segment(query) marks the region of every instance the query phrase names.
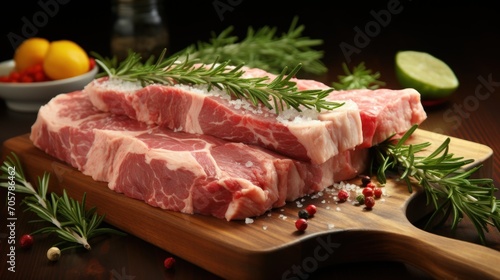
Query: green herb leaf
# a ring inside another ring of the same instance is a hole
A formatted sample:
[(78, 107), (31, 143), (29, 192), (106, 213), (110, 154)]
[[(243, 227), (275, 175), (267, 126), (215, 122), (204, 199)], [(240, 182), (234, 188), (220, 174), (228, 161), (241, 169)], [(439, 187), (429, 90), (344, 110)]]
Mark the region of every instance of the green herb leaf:
[(385, 86), (385, 82), (379, 80), (380, 76), (381, 76), (379, 72), (372, 73), (372, 70), (366, 68), (366, 67), (363, 61), (359, 65), (354, 67), (351, 72), (346, 63), (342, 63), (342, 67), (345, 75), (338, 75), (338, 82), (333, 82), (332, 85), (335, 89), (340, 90), (361, 89), (365, 88), (370, 89), (376, 89), (381, 86)]
[(172, 56), (178, 56), (180, 60), (189, 59), (198, 59), (203, 63), (209, 64), (216, 60), (223, 61), (231, 61), (236, 65), (244, 64), (249, 67), (259, 68), (274, 73), (278, 73), (285, 67), (291, 68), (301, 63), (304, 72), (318, 75), (326, 73), (327, 69), (321, 60), (323, 57), (323, 52), (314, 48), (323, 44), (323, 40), (315, 39), (311, 39), (302, 35), (305, 28), (304, 25), (298, 25), (298, 17), (294, 17), (287, 33), (278, 36), (276, 27), (265, 26), (257, 30), (249, 26), (245, 39), (240, 40), (237, 36), (230, 36), (235, 26), (230, 26), (217, 35), (213, 32), (209, 42), (200, 42), (191, 45)]
[[(99, 217), (95, 212), (95, 208), (92, 208), (88, 211), (85, 210), (85, 202), (86, 194), (83, 195), (82, 204), (68, 196), (65, 190), (63, 190), (63, 196), (59, 197), (56, 193), (51, 193), (50, 200), (46, 197), (48, 190), (50, 173), (44, 173), (42, 178), (38, 177), (38, 191), (26, 180), (21, 163), (18, 157), (15, 153), (11, 153), (6, 159), (0, 169), (5, 172), (0, 178), (9, 180), (9, 170), (15, 170), (16, 192), (25, 193), (30, 195), (23, 199), (23, 204), (27, 206), (27, 210), (34, 212), (41, 219), (34, 222), (47, 222), (53, 225), (37, 229), (31, 234), (45, 234), (56, 233), (64, 242), (77, 243), (90, 251), (91, 247), (88, 241), (91, 237), (106, 233), (123, 235), (122, 232), (112, 229), (98, 227), (103, 220), (103, 216)], [(0, 184), (1, 187), (9, 187), (8, 183), (4, 182)]]
[(263, 105), (270, 109), (274, 109), (277, 114), (285, 109), (292, 108), (301, 112), (304, 108), (320, 110), (332, 110), (345, 104), (324, 100), (333, 89), (306, 90), (302, 91), (298, 90), (295, 82), (291, 82), (291, 78), (295, 77), (302, 65), (298, 65), (290, 71), (285, 67), (277, 77), (269, 82), (269, 77), (243, 78), (243, 65), (231, 66), (231, 61), (220, 62), (216, 61), (211, 64), (204, 64), (188, 58), (180, 62), (177, 57), (165, 57), (165, 49), (155, 63), (150, 59), (145, 63), (141, 63), (141, 58), (137, 53), (131, 52), (125, 60), (117, 64), (116, 60), (103, 58), (96, 54), (96, 61), (104, 71), (96, 77), (107, 76), (127, 81), (139, 82), (144, 86), (151, 84), (161, 84), (172, 85), (176, 84), (201, 85), (206, 85), (209, 91), (213, 88), (219, 89), (236, 98), (242, 98), (247, 100), (255, 106)]
[(391, 137), (382, 143), (373, 147), (373, 151), (376, 155), (371, 166), (378, 167), (377, 172), (378, 180), (382, 183), (386, 183), (386, 171), (400, 172), (400, 178), (406, 181), (410, 192), (412, 191), (412, 182), (418, 182), (423, 188), (427, 197), (427, 203), (433, 205), (435, 210), (428, 222), (426, 228), (433, 224), (438, 216), (443, 216), (443, 221), (452, 214), (452, 229), (455, 229), (465, 215), (471, 220), (479, 234), (480, 241), (484, 244), (485, 240), (484, 232), (488, 230), (487, 225), (493, 225), (500, 231), (500, 211), (497, 206), (499, 202), (494, 195), (497, 190), (494, 185), (492, 179), (471, 179), (470, 176), (482, 167), (477, 166), (465, 171), (464, 166), (474, 161), (466, 160), (449, 153), (449, 147), (450, 139), (448, 138), (435, 150), (429, 156), (417, 156), (416, 153), (426, 147), (430, 146), (430, 142), (413, 145), (408, 145), (404, 143), (419, 126), (415, 125), (399, 140)]

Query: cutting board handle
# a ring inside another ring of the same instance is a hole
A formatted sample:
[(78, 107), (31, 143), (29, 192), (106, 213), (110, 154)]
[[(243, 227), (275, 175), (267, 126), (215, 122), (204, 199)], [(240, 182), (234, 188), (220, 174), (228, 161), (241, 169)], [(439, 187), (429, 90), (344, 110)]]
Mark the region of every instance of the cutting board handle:
[(415, 227), (411, 224), (406, 225), (403, 223), (394, 228), (388, 227), (388, 230), (356, 230), (333, 234), (331, 238), (335, 242), (340, 245), (335, 252), (336, 258), (335, 262), (338, 262), (338, 256), (342, 256), (342, 260), (346, 262), (373, 261), (374, 260), (395, 261), (412, 265), (425, 272), (437, 279), (500, 279), (500, 253), (493, 249), (477, 244), (441, 236), (427, 232)]
[(401, 260), (414, 265), (429, 273), (433, 276), (440, 279), (498, 279), (500, 276), (500, 253), (493, 249), (477, 244), (455, 239), (445, 237), (430, 233), (417, 228), (413, 228), (411, 234), (407, 238), (401, 237), (398, 239), (399, 246), (405, 246), (407, 250), (401, 250), (398, 256)]

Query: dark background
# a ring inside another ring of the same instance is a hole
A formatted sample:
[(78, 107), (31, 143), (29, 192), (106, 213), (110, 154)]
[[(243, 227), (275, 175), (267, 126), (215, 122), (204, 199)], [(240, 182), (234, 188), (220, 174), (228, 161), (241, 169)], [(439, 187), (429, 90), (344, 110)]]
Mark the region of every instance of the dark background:
[[(294, 16), (299, 16), (299, 23), (305, 25), (304, 36), (323, 40), (324, 61), (330, 73), (317, 79), (331, 82), (341, 71), (341, 64), (347, 60), (339, 47), (343, 42), (354, 46), (355, 28), (363, 29), (374, 20), (372, 11), (377, 13), (387, 9), (388, 4), (400, 3), (401, 13), (391, 15), (389, 23), (380, 29), (358, 53), (351, 56), (350, 67), (364, 60), (369, 68), (380, 71), (389, 89), (398, 87), (394, 74), (394, 56), (397, 51), (410, 49), (428, 52), (448, 63), (457, 75), (461, 85), (451, 102), (440, 108), (425, 108), (431, 117), (423, 123), (425, 129), (489, 145), (494, 151), (494, 171), (500, 166), (499, 125), (498, 95), (500, 90), (500, 26), (498, 19), (500, 10), (494, 7), (494, 1), (469, 1), (465, 4), (458, 1), (419, 1), (415, 0), (385, 1), (260, 1), (240, 0), (174, 1), (164, 0), (164, 13), (170, 36), (169, 52), (174, 52), (198, 41), (207, 41), (212, 31), (217, 33), (231, 25), (235, 27), (235, 34), (244, 37), (248, 27), (276, 26), (280, 32), (286, 32)], [(21, 34), (25, 18), (32, 21), (33, 15), (43, 10), (38, 3), (58, 3), (59, 11), (49, 19), (46, 25), (39, 28), (35, 35), (51, 40), (68, 39), (76, 42), (88, 51), (95, 51), (104, 55), (110, 55), (110, 33), (113, 17), (111, 10), (111, 0), (97, 1), (73, 0), (38, 0), (18, 1), (3, 1), (0, 5), (0, 61), (11, 59), (15, 48), (8, 38), (8, 34)], [(480, 84), (477, 77), (492, 77), (491, 97), (478, 103), (478, 109), (470, 112), (470, 116), (461, 120), (460, 126), (456, 128), (444, 119), (443, 114), (458, 105), (464, 105), (467, 98), (474, 96), (476, 87)], [(407, 279), (399, 276), (402, 268), (375, 262), (366, 264), (343, 264), (325, 272), (327, 277), (349, 274), (364, 277), (368, 271), (374, 272), (368, 276), (378, 278), (391, 274), (391, 279)], [(1, 103), (0, 108), (0, 141), (28, 132), (37, 115), (10, 111)], [(139, 257), (143, 264), (150, 264), (152, 259), (163, 256), (165, 252), (131, 237), (123, 247), (120, 239), (110, 241), (122, 249), (121, 259), (136, 263), (138, 252), (151, 252), (147, 258)], [(456, 238), (478, 242), (470, 223), (456, 233), (443, 228), (437, 233)], [(179, 272), (197, 275), (201, 269), (180, 260)], [(213, 4), (227, 4), (231, 8), (222, 14), (222, 21)], [(500, 172), (493, 172), (494, 185), (499, 186)], [(75, 254), (75, 264), (89, 259)], [(38, 261), (36, 255), (29, 252), (27, 259)], [(358, 275), (360, 266), (364, 268), (364, 272)], [(159, 268), (151, 273), (163, 273)], [(491, 231), (496, 240), (497, 231)], [(58, 273), (57, 269), (49, 273)]]
[[(369, 68), (391, 69), (385, 64), (393, 64), (393, 56), (398, 50), (411, 49), (429, 52), (447, 62), (454, 68), (454, 63), (465, 63), (466, 67), (455, 67), (471, 71), (467, 73), (457, 73), (458, 77), (465, 76), (473, 78), (491, 73), (499, 73), (500, 51), (499, 37), (498, 9), (493, 8), (493, 1), (469, 1), (465, 4), (454, 1), (413, 1), (409, 0), (393, 1), (344, 1), (339, 3), (331, 1), (260, 1), (240, 0), (172, 1), (164, 0), (164, 12), (170, 36), (169, 52), (174, 52), (198, 41), (206, 41), (210, 36), (211, 31), (219, 32), (232, 24), (235, 28), (235, 36), (244, 37), (248, 26), (258, 28), (266, 25), (278, 27), (278, 33), (286, 32), (294, 16), (299, 16), (299, 23), (305, 25), (304, 36), (325, 41), (321, 48), (325, 52), (324, 61), (330, 69), (330, 73), (337, 75), (340, 71), (340, 65), (346, 60), (340, 48), (342, 42), (354, 45), (355, 28), (364, 29), (368, 23), (375, 20), (371, 11), (378, 12), (388, 9), (388, 5), (399, 3), (400, 13), (391, 15), (390, 20), (386, 26), (380, 26), (380, 31), (370, 38), (369, 43), (358, 53), (351, 56), (351, 66), (365, 60)], [(111, 11), (112, 1), (52, 0), (40, 0), (36, 1), (9, 1), (9, 9), (4, 1), (0, 13), (0, 61), (12, 58), (15, 48), (8, 38), (9, 32), (22, 36), (23, 18), (32, 21), (35, 14), (43, 10), (39, 2), (57, 4), (59, 10), (48, 20), (46, 25), (38, 27), (35, 35), (51, 40), (64, 39), (74, 40), (88, 51), (95, 51), (104, 55), (110, 55), (109, 41), (113, 15)], [(214, 4), (227, 5), (228, 9), (222, 13), (214, 9)], [(388, 81), (392, 79), (393, 73), (381, 73)]]

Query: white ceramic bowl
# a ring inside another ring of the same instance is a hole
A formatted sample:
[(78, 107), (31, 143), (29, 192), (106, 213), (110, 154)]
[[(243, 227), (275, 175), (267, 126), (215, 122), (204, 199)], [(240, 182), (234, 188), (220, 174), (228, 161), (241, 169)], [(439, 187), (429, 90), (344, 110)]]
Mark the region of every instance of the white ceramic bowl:
[[(47, 103), (52, 98), (61, 93), (68, 93), (73, 91), (80, 90), (94, 79), (98, 71), (97, 64), (93, 69), (86, 73), (75, 77), (59, 80), (41, 82), (27, 83), (16, 83), (0, 82), (0, 98), (4, 99), (8, 108), (15, 111), (22, 112), (37, 112), (41, 106)], [(8, 75), (14, 68), (15, 64), (13, 60), (9, 60), (0, 63), (0, 76)]]

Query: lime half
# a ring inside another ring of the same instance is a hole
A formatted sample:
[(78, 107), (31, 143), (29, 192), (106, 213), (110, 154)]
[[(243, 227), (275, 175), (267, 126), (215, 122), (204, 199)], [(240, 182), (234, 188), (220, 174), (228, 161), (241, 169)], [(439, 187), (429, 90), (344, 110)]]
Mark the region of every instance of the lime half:
[(459, 84), (457, 77), (448, 65), (441, 60), (425, 52), (411, 51), (401, 51), (396, 54), (395, 61), (396, 75), (400, 85), (406, 88), (413, 88), (420, 92), (422, 99), (433, 100), (440, 100), (444, 99), (453, 93), (458, 88)]

